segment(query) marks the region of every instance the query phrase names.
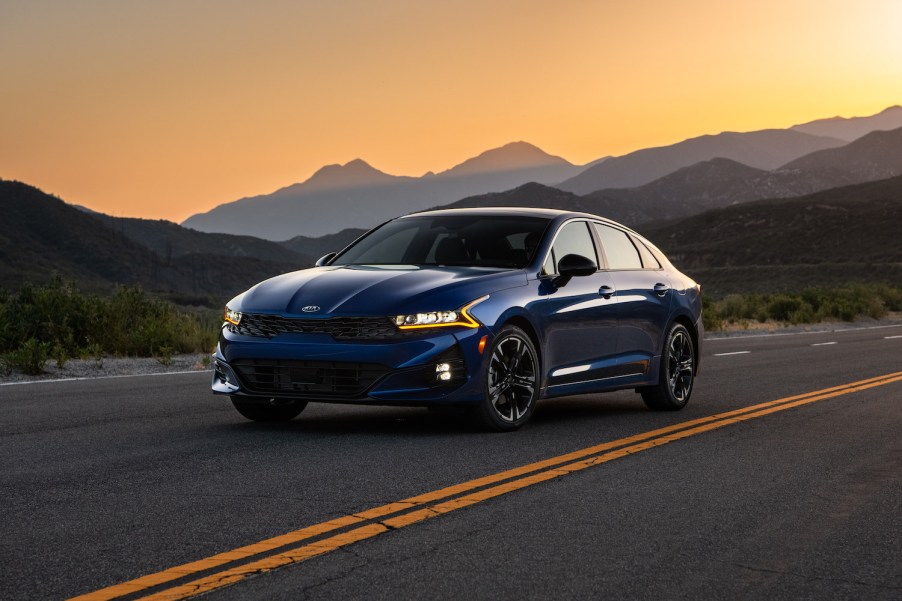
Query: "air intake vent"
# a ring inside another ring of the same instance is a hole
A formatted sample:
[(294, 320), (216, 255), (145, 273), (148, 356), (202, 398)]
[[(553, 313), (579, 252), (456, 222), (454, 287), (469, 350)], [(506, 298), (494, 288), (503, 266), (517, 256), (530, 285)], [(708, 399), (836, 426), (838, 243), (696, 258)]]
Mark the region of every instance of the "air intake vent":
[(290, 360), (236, 360), (231, 363), (249, 392), (256, 393), (290, 394), (298, 397), (355, 399), (363, 396), (388, 370), (385, 366), (372, 363), (334, 362)]

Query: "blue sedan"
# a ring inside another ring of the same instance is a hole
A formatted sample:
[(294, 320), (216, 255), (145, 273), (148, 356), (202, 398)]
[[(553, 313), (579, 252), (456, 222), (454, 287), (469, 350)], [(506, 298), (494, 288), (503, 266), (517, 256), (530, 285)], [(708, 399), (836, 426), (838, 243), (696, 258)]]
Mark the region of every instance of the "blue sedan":
[(702, 331), (700, 286), (674, 268), (658, 248), (629, 228), (590, 214), (541, 209), (489, 208), (427, 211), (394, 219), (368, 232), (339, 253), (328, 253), (312, 268), (285, 274), (261, 282), (228, 302), (214, 361), (213, 392), (227, 395), (245, 418), (261, 422), (294, 419), (310, 401), (411, 406), (467, 405), (490, 430), (516, 430), (530, 419), (538, 399), (634, 388), (652, 410), (679, 410), (688, 403), (698, 371)]

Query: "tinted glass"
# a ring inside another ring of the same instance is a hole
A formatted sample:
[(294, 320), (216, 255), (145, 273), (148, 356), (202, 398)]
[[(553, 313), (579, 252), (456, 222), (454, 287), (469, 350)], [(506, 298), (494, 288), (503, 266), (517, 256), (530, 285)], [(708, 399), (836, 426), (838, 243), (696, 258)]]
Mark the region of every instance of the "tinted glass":
[(457, 216), (414, 216), (394, 220), (373, 231), (336, 258), (331, 265), (443, 265), (524, 268), (532, 257), (548, 223), (548, 219), (539, 217), (461, 215)]
[(556, 238), (550, 255), (545, 264), (544, 269), (546, 273), (558, 273), (557, 266), (560, 259), (569, 254), (576, 254), (588, 258), (597, 264), (597, 260), (593, 241), (586, 221), (569, 222), (561, 228)]
[(654, 256), (648, 248), (639, 240), (633, 238), (633, 241), (640, 254), (644, 268), (649, 269), (657, 269), (662, 267), (659, 262)]
[(642, 263), (638, 251), (625, 232), (594, 222), (594, 226), (602, 242), (609, 269), (642, 269)]

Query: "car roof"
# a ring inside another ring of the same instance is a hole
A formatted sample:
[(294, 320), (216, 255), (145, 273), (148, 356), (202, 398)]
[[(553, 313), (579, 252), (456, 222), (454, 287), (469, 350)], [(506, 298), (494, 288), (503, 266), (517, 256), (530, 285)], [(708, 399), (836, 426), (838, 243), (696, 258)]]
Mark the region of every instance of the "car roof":
[(566, 214), (569, 212), (555, 209), (536, 208), (514, 207), (480, 207), (478, 208), (461, 208), (428, 210), (420, 211), (401, 217), (428, 216), (480, 215), (507, 216), (530, 216), (551, 218)]
[(636, 234), (634, 230), (617, 222), (594, 214), (545, 208), (513, 207), (481, 207), (477, 208), (463, 208), (428, 210), (412, 213), (400, 218), (427, 216), (481, 215), (490, 216), (521, 216), (542, 217), (550, 219), (559, 218), (565, 219), (574, 218), (585, 218), (607, 222)]

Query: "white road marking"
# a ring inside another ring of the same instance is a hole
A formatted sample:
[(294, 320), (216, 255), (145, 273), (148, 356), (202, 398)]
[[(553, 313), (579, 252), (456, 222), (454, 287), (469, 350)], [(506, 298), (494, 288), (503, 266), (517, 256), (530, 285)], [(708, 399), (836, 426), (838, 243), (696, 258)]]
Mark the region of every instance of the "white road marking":
[(789, 332), (746, 335), (741, 334), (730, 336), (731, 335), (707, 338), (705, 338), (704, 342), (713, 342), (729, 340), (785, 336), (804, 335), (827, 334), (834, 333), (872, 330), (902, 327), (902, 324), (891, 324), (889, 325), (859, 327), (852, 327), (837, 329), (813, 331)]
[(815, 343), (810, 346), (819, 346), (834, 345), (839, 344), (835, 341), (830, 341), (832, 342)]
[(712, 356), (726, 356), (735, 355), (748, 354), (752, 352), (747, 350), (746, 350), (744, 351), (729, 352), (723, 353), (717, 353)]
[(99, 376), (76, 377), (13, 382), (0, 383), (0, 386), (7, 386), (33, 384), (66, 382), (90, 380), (116, 379), (121, 378), (141, 377), (188, 374), (207, 374), (212, 375), (212, 370), (192, 370), (188, 371), (160, 372), (144, 374), (127, 374)]
[(895, 336), (887, 336), (883, 338), (885, 339), (897, 339), (902, 338), (902, 335), (897, 335)]

